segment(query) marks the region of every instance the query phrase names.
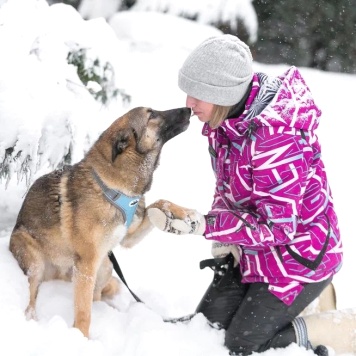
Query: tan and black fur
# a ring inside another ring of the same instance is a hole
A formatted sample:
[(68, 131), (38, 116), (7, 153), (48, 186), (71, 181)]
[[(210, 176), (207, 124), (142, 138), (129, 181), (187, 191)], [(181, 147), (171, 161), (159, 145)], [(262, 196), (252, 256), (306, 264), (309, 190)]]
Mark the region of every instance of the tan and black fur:
[[(157, 111), (147, 108), (140, 107), (131, 110), (113, 123), (99, 138), (80, 163), (45, 175), (36, 180), (26, 195), (10, 239), (10, 250), (29, 279), (30, 298), (26, 313), (27, 318), (35, 318), (36, 300), (40, 284), (45, 280), (54, 279), (74, 280), (74, 327), (80, 329), (84, 335), (88, 337), (91, 318), (92, 301), (100, 300), (102, 296), (111, 296), (118, 292), (119, 286), (117, 279), (112, 276), (112, 266), (107, 253), (119, 244), (126, 247), (131, 247), (140, 241), (152, 228), (146, 213), (144, 195), (150, 188), (154, 171), (157, 167), (161, 150), (165, 142), (187, 129), (190, 117), (190, 109), (182, 108), (165, 111)], [(135, 215), (130, 226), (126, 227), (123, 214), (104, 197), (102, 190), (93, 176), (93, 169), (108, 188), (117, 190), (128, 196), (141, 196)]]

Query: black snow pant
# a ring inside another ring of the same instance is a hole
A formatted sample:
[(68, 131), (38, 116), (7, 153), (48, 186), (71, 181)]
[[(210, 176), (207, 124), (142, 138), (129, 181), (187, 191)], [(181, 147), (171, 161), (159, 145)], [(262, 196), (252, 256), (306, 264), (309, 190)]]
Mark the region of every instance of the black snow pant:
[(303, 290), (291, 305), (287, 305), (270, 292), (266, 283), (259, 283), (245, 284), (241, 283), (241, 275), (239, 267), (233, 268), (233, 257), (230, 253), (226, 258), (205, 260), (201, 262), (201, 268), (208, 266), (214, 270), (214, 279), (197, 308), (196, 313), (202, 312), (211, 323), (218, 323), (220, 327), (225, 329), (225, 344), (231, 355), (248, 355), (254, 352), (262, 352), (270, 348), (285, 347), (296, 341), (296, 335), (291, 322), (315, 299), (319, 296), (325, 287), (331, 282), (332, 278), (318, 283), (305, 284)]

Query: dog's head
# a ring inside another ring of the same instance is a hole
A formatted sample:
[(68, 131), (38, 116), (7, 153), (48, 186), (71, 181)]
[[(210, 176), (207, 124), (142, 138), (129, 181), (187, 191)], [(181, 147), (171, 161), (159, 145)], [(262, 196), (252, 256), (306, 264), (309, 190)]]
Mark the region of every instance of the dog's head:
[(158, 154), (165, 143), (172, 138), (183, 132), (188, 128), (191, 111), (189, 108), (181, 108), (164, 111), (158, 111), (150, 108), (139, 107), (133, 109), (113, 123), (108, 130), (111, 131), (112, 159), (113, 163), (121, 154), (128, 150), (139, 155), (145, 155), (151, 152)]
[(147, 171), (147, 177), (151, 174), (158, 164), (160, 153), (163, 146), (167, 141), (183, 132), (188, 128), (191, 112), (190, 108), (180, 108), (164, 111), (158, 111), (150, 108), (138, 107), (131, 110), (113, 122), (109, 128), (103, 132), (86, 157), (90, 165), (101, 165), (103, 169), (119, 169), (121, 176), (127, 169), (127, 174), (132, 176), (140, 174), (136, 170)]

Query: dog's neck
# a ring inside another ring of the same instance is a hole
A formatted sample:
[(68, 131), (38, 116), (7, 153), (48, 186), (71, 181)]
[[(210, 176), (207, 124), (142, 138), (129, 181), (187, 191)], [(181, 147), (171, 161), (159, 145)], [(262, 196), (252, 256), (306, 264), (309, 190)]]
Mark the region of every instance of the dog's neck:
[(95, 179), (98, 184), (101, 188), (103, 192), (104, 197), (113, 205), (120, 210), (124, 218), (126, 227), (130, 226), (136, 211), (138, 203), (141, 197), (142, 196), (135, 196), (131, 197), (126, 195), (118, 190), (107, 187), (101, 179), (95, 170), (93, 168), (92, 172)]

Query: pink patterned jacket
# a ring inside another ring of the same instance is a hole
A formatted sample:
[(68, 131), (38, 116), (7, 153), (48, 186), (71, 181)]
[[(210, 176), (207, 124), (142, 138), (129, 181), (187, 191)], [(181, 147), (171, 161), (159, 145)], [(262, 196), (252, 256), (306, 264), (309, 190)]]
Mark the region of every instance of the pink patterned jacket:
[(304, 284), (325, 280), (333, 275), (342, 267), (342, 247), (336, 214), (334, 210), (333, 201), (321, 155), (321, 150), (315, 130), (318, 126), (321, 112), (314, 102), (310, 90), (296, 67), (291, 67), (280, 77), (272, 78), (260, 73), (254, 75), (252, 88), (242, 116), (226, 119), (220, 127), (212, 129), (205, 123), (202, 134), (208, 137), (213, 169), (216, 176), (216, 190), (211, 210), (206, 217), (207, 225), (205, 233), (205, 239), (237, 244), (241, 254), (240, 266), (244, 283), (264, 282), (269, 284), (269, 291), (290, 306), (301, 291)]

